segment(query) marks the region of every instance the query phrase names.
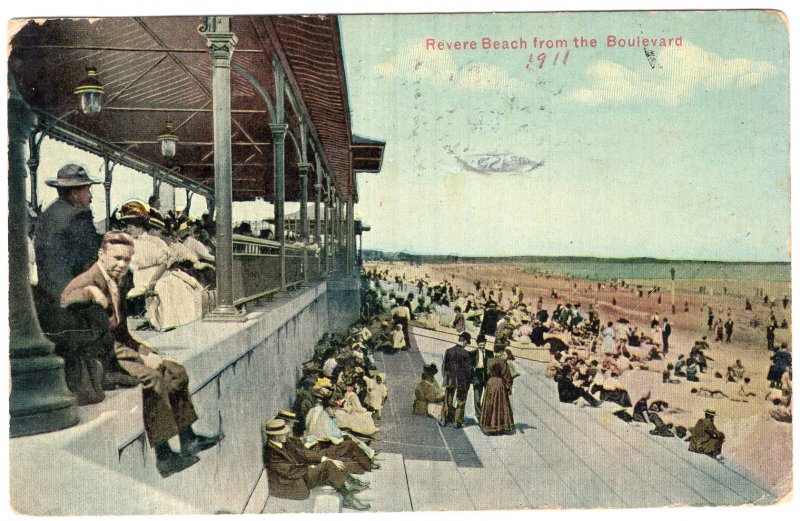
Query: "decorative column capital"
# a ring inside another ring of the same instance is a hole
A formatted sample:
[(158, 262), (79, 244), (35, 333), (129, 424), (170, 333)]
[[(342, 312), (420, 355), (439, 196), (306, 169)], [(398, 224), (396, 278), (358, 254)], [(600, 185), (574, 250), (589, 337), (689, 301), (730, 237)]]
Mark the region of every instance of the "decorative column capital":
[(198, 27), (198, 32), (206, 37), (207, 45), (211, 49), (212, 62), (215, 67), (229, 67), (232, 54), (238, 39), (231, 29), (231, 21), (230, 17), (224, 16), (208, 16)]
[(298, 163), (298, 167), (299, 173), (300, 176), (305, 177), (307, 176), (310, 168), (310, 164), (306, 162), (300, 162), (302, 163)]
[(284, 144), (287, 132), (288, 132), (288, 124), (282, 123), (273, 123), (269, 125), (271, 130), (274, 144)]

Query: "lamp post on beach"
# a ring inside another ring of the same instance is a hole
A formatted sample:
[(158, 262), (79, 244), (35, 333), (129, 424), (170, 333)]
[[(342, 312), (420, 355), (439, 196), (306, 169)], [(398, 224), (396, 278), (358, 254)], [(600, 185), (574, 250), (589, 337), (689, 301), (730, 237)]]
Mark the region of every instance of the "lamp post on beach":
[(674, 302), (675, 296), (675, 275), (676, 271), (674, 267), (670, 267), (671, 281), (671, 305), (672, 313), (674, 316), (675, 310), (675, 306)]

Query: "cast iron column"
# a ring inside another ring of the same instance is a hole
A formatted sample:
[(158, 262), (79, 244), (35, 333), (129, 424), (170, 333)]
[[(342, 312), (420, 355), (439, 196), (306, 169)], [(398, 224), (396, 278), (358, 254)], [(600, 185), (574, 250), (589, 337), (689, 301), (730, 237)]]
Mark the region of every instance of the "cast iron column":
[(329, 266), (328, 257), (328, 253), (330, 241), (329, 228), (330, 219), (329, 214), (329, 195), (327, 195), (324, 203), (324, 207), (320, 210), (324, 212), (322, 225), (324, 226), (323, 234), (322, 238), (323, 242), (322, 247), (323, 269), (327, 276)]
[(106, 224), (105, 228), (106, 232), (110, 231), (111, 203), (110, 196), (111, 198), (112, 177), (114, 166), (107, 157), (104, 157), (104, 175), (105, 173), (103, 184), (105, 194)]
[(301, 237), (307, 245), (310, 234), (309, 232), (308, 211), (308, 192), (307, 188), (308, 184), (308, 174), (310, 166), (309, 163), (302, 162), (298, 165), (300, 186), (300, 209), (301, 231)]
[[(38, 169), (40, 162), (40, 150), (43, 137), (43, 133), (39, 131), (34, 130), (29, 133), (28, 138), (29, 157), (27, 164), (31, 179), (30, 183), (31, 205), (38, 217), (39, 212), (38, 203)], [(39, 136), (37, 140), (37, 135)]]
[(284, 211), (285, 188), (285, 139), (288, 128), (288, 124), (271, 124), (273, 142), (274, 158), (274, 183), (275, 233), (280, 245), (279, 259), (280, 265), (280, 287), (282, 291), (286, 289), (285, 243), (286, 241), (284, 227), (285, 209)]
[(215, 16), (207, 17), (198, 29), (206, 38), (211, 52), (213, 113), (215, 190), (214, 197), (216, 208), (216, 251), (217, 305), (206, 318), (213, 320), (241, 320), (242, 314), (234, 307), (233, 276), (232, 207), (232, 168), (230, 63), (237, 38), (232, 32), (230, 17)]
[(355, 249), (355, 237), (354, 204), (352, 193), (347, 199), (346, 210), (346, 215), (345, 230), (347, 241), (347, 250), (346, 254), (347, 270), (347, 276), (354, 276), (355, 272), (355, 263), (354, 259)]
[(320, 212), (322, 180), (322, 175), (321, 162), (318, 154), (315, 154), (316, 180), (314, 187), (314, 208), (315, 230), (314, 237), (315, 235), (315, 242), (319, 248), (320, 247), (321, 241), (320, 218)]
[(9, 400), (10, 424), (10, 437), (18, 437), (57, 430), (73, 426), (79, 422), (77, 402), (66, 387), (63, 359), (53, 354), (53, 345), (43, 336), (34, 310), (29, 278), (27, 235), (27, 218), (25, 180), (26, 174), (25, 150), (35, 118), (16, 90), (13, 80), (9, 77), (8, 124), (9, 137), (8, 152), (9, 207), (8, 222), (9, 271), (9, 303), (11, 392)]

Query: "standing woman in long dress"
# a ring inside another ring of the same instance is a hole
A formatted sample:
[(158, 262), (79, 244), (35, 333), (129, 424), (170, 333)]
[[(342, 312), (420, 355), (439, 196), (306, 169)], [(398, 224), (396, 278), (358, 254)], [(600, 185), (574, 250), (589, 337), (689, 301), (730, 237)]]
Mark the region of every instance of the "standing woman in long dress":
[(613, 322), (608, 322), (607, 327), (602, 331), (603, 337), (603, 343), (602, 348), (604, 354), (613, 354), (617, 352), (617, 348), (615, 338), (615, 333), (614, 326)]
[(514, 420), (509, 397), (514, 382), (506, 359), (502, 355), (505, 349), (505, 345), (497, 343), (494, 347), (495, 355), (488, 361), (488, 371), (489, 377), (484, 390), (482, 411), (479, 420), (480, 427), (485, 434), (509, 434), (514, 432)]

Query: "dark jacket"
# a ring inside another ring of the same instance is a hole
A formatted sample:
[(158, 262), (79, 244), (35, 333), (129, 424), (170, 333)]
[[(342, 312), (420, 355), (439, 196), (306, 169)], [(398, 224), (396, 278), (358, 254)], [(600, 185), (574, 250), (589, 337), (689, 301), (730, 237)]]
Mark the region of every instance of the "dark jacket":
[(90, 209), (76, 207), (64, 199), (59, 198), (50, 205), (38, 219), (34, 239), (34, 244), (39, 282), (39, 287), (48, 293), (57, 302), (65, 286), (76, 276), (84, 271), (96, 258), (101, 242), (101, 238), (94, 226), (92, 213)]
[(457, 344), (449, 348), (445, 353), (444, 360), (442, 366), (445, 387), (468, 388), (472, 382), (473, 367), (471, 355), (462, 344)]
[(310, 491), (306, 479), (308, 466), (321, 463), (321, 455), (302, 446), (298, 443), (288, 440), (281, 449), (272, 443), (267, 443), (264, 452), (264, 462), (267, 472), (269, 483), (269, 491), (271, 496), (293, 499), (305, 499), (309, 497)]
[(484, 350), (483, 368), (477, 368), (479, 348), (477, 348), (470, 352), (473, 371), (472, 383), (480, 385), (485, 384), (489, 377), (488, 367), (490, 361), (493, 357), (494, 353), (485, 349)]
[(500, 311), (495, 308), (487, 308), (484, 313), (480, 331), (480, 334), (495, 336), (497, 328), (497, 324), (501, 316)]

